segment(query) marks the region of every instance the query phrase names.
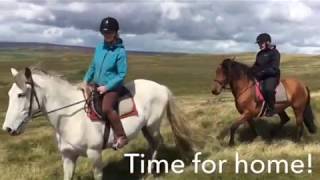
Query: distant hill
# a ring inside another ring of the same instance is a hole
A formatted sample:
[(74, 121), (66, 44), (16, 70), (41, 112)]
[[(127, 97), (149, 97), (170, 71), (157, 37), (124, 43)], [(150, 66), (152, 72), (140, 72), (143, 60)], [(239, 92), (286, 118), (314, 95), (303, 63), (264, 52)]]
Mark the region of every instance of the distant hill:
[(64, 50), (81, 51), (93, 51), (93, 49), (92, 47), (74, 46), (69, 46), (56, 44), (44, 43), (26, 42), (0, 42), (0, 50), (5, 50), (11, 49), (13, 50), (18, 49), (22, 49), (41, 50)]
[[(65, 51), (75, 51), (88, 52), (92, 52), (94, 51), (94, 47), (79, 46), (66, 45), (47, 43), (27, 42), (1, 42), (0, 40), (0, 51), (3, 50), (14, 50), (18, 49), (37, 50), (56, 51), (62, 50)], [(153, 56), (154, 55), (182, 55), (186, 53), (162, 52), (139, 51), (134, 51), (128, 50), (129, 54), (140, 54)]]

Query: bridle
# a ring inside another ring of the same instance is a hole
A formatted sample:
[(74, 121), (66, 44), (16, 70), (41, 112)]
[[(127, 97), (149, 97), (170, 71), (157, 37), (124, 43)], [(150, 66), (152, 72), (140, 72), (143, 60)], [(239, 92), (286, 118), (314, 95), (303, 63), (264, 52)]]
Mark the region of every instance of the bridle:
[(225, 85), (226, 87), (226, 83), (220, 80), (214, 79), (214, 82), (216, 82), (223, 88), (221, 89), (226, 89)]
[[(222, 89), (228, 89), (230, 88), (226, 88), (227, 82), (228, 84), (228, 79), (226, 78), (223, 80), (214, 79), (214, 82), (216, 82), (220, 85)], [(218, 68), (222, 68), (222, 64), (221, 66), (220, 64)]]
[[(28, 84), (31, 86), (31, 93), (29, 101), (28, 118), (32, 118), (31, 119), (38, 114), (42, 112), (41, 110), (41, 106), (39, 100), (39, 99), (35, 90), (35, 85), (32, 78), (30, 78), (30, 80), (25, 83)], [(35, 98), (37, 105), (38, 108), (36, 112), (33, 113), (32, 111), (33, 101), (34, 97)]]
[[(79, 104), (83, 102), (86, 102), (86, 99), (82, 100), (76, 102), (59, 108), (48, 111), (44, 113), (41, 107), (40, 102), (35, 89), (35, 84), (32, 78), (32, 76), (30, 76), (29, 80), (25, 83), (28, 84), (31, 86), (31, 93), (29, 101), (28, 116), (28, 117), (23, 120), (20, 124), (17, 129), (20, 129), (23, 124), (24, 124), (31, 119), (46, 115), (72, 106)], [(35, 98), (37, 105), (37, 110), (34, 112), (32, 112), (33, 103)]]
[[(228, 88), (226, 87), (227, 83), (227, 80), (222, 81), (217, 79), (214, 79), (214, 82), (217, 82), (222, 88), (223, 89), (230, 89), (232, 88)], [(236, 100), (243, 94), (253, 86), (255, 85), (255, 83), (251, 83), (253, 84), (249, 85), (243, 90), (235, 97)]]
[[(253, 84), (249, 85), (236, 96), (235, 99), (237, 99), (248, 90), (255, 85), (255, 83), (251, 83)], [(221, 84), (222, 89), (232, 89), (230, 88), (225, 87), (226, 85), (227, 84), (219, 80), (215, 79), (214, 82), (217, 82), (220, 86)]]
[[(35, 85), (33, 79), (30, 77), (25, 84), (27, 84), (31, 86), (31, 92), (29, 101), (28, 116), (28, 117), (23, 120), (20, 124), (17, 129), (20, 129), (21, 127), (21, 126), (34, 117), (38, 114), (42, 112), (41, 110), (41, 106), (39, 100), (39, 99), (35, 90)], [(36, 112), (32, 112), (33, 102), (35, 97), (38, 109), (37, 108)]]

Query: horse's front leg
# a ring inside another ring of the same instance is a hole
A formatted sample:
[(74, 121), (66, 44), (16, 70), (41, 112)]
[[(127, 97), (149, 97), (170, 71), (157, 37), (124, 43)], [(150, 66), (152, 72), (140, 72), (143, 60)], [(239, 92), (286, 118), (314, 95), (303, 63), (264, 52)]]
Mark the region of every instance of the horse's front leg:
[(76, 161), (78, 157), (78, 155), (71, 153), (73, 152), (68, 151), (64, 151), (63, 153), (62, 151), (62, 157), (64, 173), (64, 180), (71, 180), (73, 178), (74, 172)]
[(230, 128), (230, 135), (229, 146), (233, 146), (235, 144), (234, 140), (234, 136), (236, 131), (242, 123), (246, 122), (249, 118), (250, 119), (248, 114), (247, 113), (243, 113), (240, 117), (241, 118), (236, 119), (238, 120), (232, 124)]
[(87, 151), (87, 155), (89, 159), (91, 159), (93, 163), (93, 167), (94, 179), (97, 180), (102, 180), (103, 176), (103, 166), (102, 159), (101, 150), (89, 149)]
[(258, 136), (258, 133), (256, 129), (255, 130), (254, 120), (253, 119), (249, 119), (248, 122), (250, 128), (254, 134), (255, 137)]

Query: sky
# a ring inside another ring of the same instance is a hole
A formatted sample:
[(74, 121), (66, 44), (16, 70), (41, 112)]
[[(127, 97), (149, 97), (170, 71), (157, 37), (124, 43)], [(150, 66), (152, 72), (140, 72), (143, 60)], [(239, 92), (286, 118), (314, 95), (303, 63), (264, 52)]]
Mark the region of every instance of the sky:
[(273, 40), (280, 52), (306, 54), (320, 54), (320, 0), (241, 0), (109, 0), (89, 0), (85, 1), (61, 0), (0, 0), (0, 41), (27, 42), (40, 42), (70, 45), (90, 46), (94, 47), (99, 42), (103, 40), (101, 35), (98, 31), (100, 22), (104, 17), (111, 16), (119, 20), (120, 26), (120, 35), (124, 42), (125, 47), (129, 50), (147, 51), (185, 52), (190, 53), (229, 53), (258, 51), (258, 46), (254, 43), (256, 37), (259, 33), (266, 32), (270, 33)]

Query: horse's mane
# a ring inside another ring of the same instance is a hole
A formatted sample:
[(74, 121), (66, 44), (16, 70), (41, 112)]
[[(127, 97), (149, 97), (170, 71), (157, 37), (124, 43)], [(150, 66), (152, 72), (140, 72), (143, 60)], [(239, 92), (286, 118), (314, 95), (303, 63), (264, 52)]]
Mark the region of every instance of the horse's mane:
[(48, 76), (52, 78), (56, 78), (62, 80), (67, 81), (64, 75), (61, 74), (55, 71), (49, 71), (45, 70), (42, 68), (38, 66), (31, 66), (29, 67), (32, 73), (33, 74), (44, 75)]
[(249, 79), (250, 80), (254, 80), (255, 78), (252, 71), (251, 67), (250, 67), (247, 65), (238, 61), (232, 60), (234, 59), (226, 58), (228, 59), (224, 59), (221, 65), (225, 73), (230, 80), (239, 80), (245, 78)]
[(43, 68), (36, 66), (31, 66), (30, 69), (33, 74), (37, 74), (39, 75), (46, 76), (57, 81), (66, 85), (74, 86), (74, 84), (73, 84), (69, 81), (68, 81), (66, 77), (60, 73), (59, 73), (55, 71), (48, 71), (43, 69)]
[[(63, 75), (58, 73), (54, 71), (47, 71), (40, 67), (36, 65), (33, 66), (30, 66), (29, 69), (31, 70), (32, 74), (43, 76), (45, 76), (51, 79), (53, 79), (60, 82), (61, 83), (66, 85), (75, 86), (69, 82)], [(20, 71), (19, 72), (15, 77), (14, 80), (19, 87), (23, 89), (25, 85), (26, 79), (24, 73), (25, 75), (25, 69)]]

